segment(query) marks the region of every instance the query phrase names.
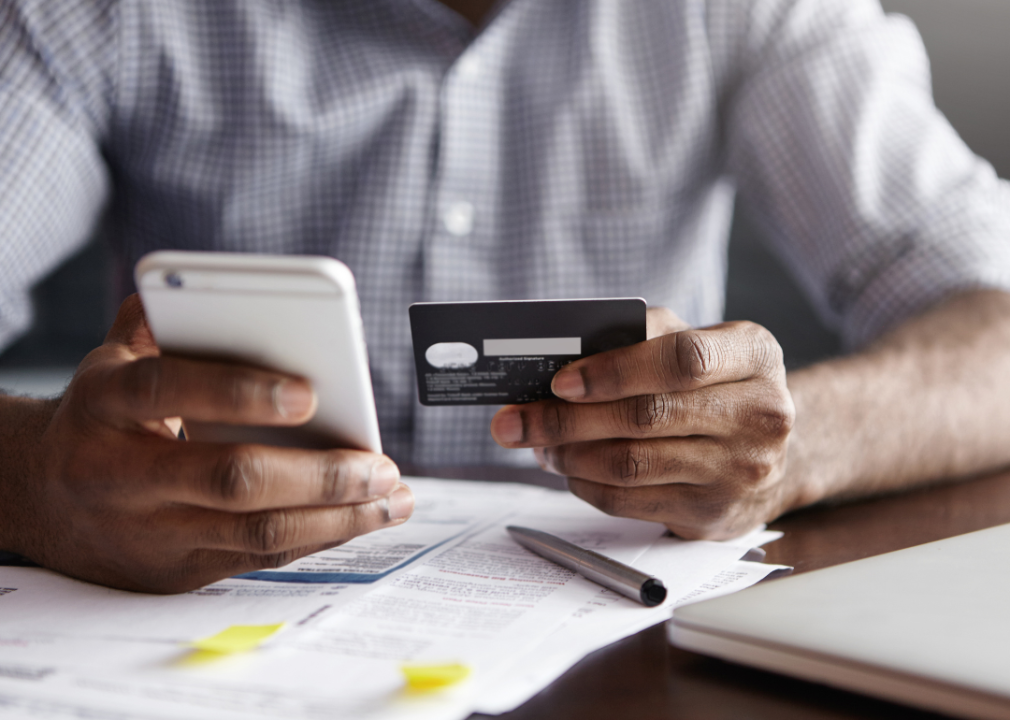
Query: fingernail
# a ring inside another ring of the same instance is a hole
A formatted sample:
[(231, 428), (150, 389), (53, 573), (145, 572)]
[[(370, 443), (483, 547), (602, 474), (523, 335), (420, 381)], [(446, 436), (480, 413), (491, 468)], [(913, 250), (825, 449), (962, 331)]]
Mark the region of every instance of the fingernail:
[(388, 499), (387, 504), (387, 514), (389, 520), (397, 520), (409, 517), (412, 514), (414, 506), (414, 497), (409, 487), (405, 485), (401, 485)]
[(502, 444), (513, 444), (521, 442), (523, 438), (523, 425), (520, 413), (517, 408), (507, 408), (498, 412), (492, 420), (491, 427), (491, 432), (496, 441)]
[(386, 460), (375, 463), (371, 469), (367, 484), (367, 495), (370, 497), (379, 497), (387, 495), (395, 488), (399, 481), (400, 475), (398, 468), (393, 462)]
[(581, 374), (578, 369), (570, 368), (563, 368), (554, 375), (551, 388), (554, 394), (563, 399), (578, 399), (585, 395), (585, 386)]
[(285, 380), (274, 387), (274, 402), (276, 410), (281, 417), (302, 417), (311, 411), (315, 403), (315, 394), (311, 387), (300, 381)]

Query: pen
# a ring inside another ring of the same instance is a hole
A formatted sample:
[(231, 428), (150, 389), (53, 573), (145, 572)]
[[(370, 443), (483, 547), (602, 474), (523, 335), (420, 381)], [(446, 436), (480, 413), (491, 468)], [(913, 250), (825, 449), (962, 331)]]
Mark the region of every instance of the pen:
[(532, 552), (571, 570), (590, 580), (639, 602), (648, 607), (658, 606), (666, 599), (667, 591), (661, 580), (598, 553), (578, 546), (545, 532), (519, 526), (507, 526), (507, 530), (516, 542)]

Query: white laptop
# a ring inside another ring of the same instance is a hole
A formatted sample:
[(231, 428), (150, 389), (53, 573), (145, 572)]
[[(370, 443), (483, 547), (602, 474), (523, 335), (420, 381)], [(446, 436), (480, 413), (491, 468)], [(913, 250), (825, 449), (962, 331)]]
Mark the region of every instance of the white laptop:
[(736, 662), (961, 717), (1010, 719), (1010, 524), (759, 585), (736, 594), (678, 608), (668, 626), (669, 639), (675, 646)]

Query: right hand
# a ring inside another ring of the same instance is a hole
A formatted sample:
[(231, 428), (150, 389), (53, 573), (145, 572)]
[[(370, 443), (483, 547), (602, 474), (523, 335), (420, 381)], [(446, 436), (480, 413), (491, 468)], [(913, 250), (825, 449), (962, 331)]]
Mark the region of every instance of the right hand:
[(403, 523), (413, 511), (413, 497), (392, 460), (384, 456), (357, 450), (318, 451), (276, 447), (185, 442), (176, 438), (180, 417), (196, 421), (259, 425), (300, 425), (310, 419), (317, 403), (311, 386), (302, 379), (234, 364), (161, 356), (146, 323), (138, 296), (126, 299), (104, 345), (87, 355), (59, 403), (52, 407), (30, 452), (34, 461), (4, 502), (16, 504), (7, 515), (17, 525), (4, 534), (17, 539), (11, 548), (48, 568), (91, 582), (143, 592), (181, 592), (248, 571), (285, 565), (304, 555), (335, 546), (361, 534)]

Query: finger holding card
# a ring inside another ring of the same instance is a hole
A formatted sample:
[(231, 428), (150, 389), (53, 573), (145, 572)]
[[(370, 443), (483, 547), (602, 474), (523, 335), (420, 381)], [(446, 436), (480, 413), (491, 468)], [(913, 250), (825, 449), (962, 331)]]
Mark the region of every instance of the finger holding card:
[(799, 504), (798, 491), (784, 483), (787, 444), (795, 413), (786, 382), (781, 350), (769, 331), (752, 323), (731, 323), (691, 330), (668, 311), (649, 324), (671, 331), (635, 345), (572, 362), (559, 371), (553, 381), (554, 394), (565, 399), (504, 407), (492, 420), (491, 433), (504, 447), (534, 447), (542, 467), (567, 476), (573, 493), (611, 514), (662, 522), (684, 538), (723, 538), (740, 534)]

